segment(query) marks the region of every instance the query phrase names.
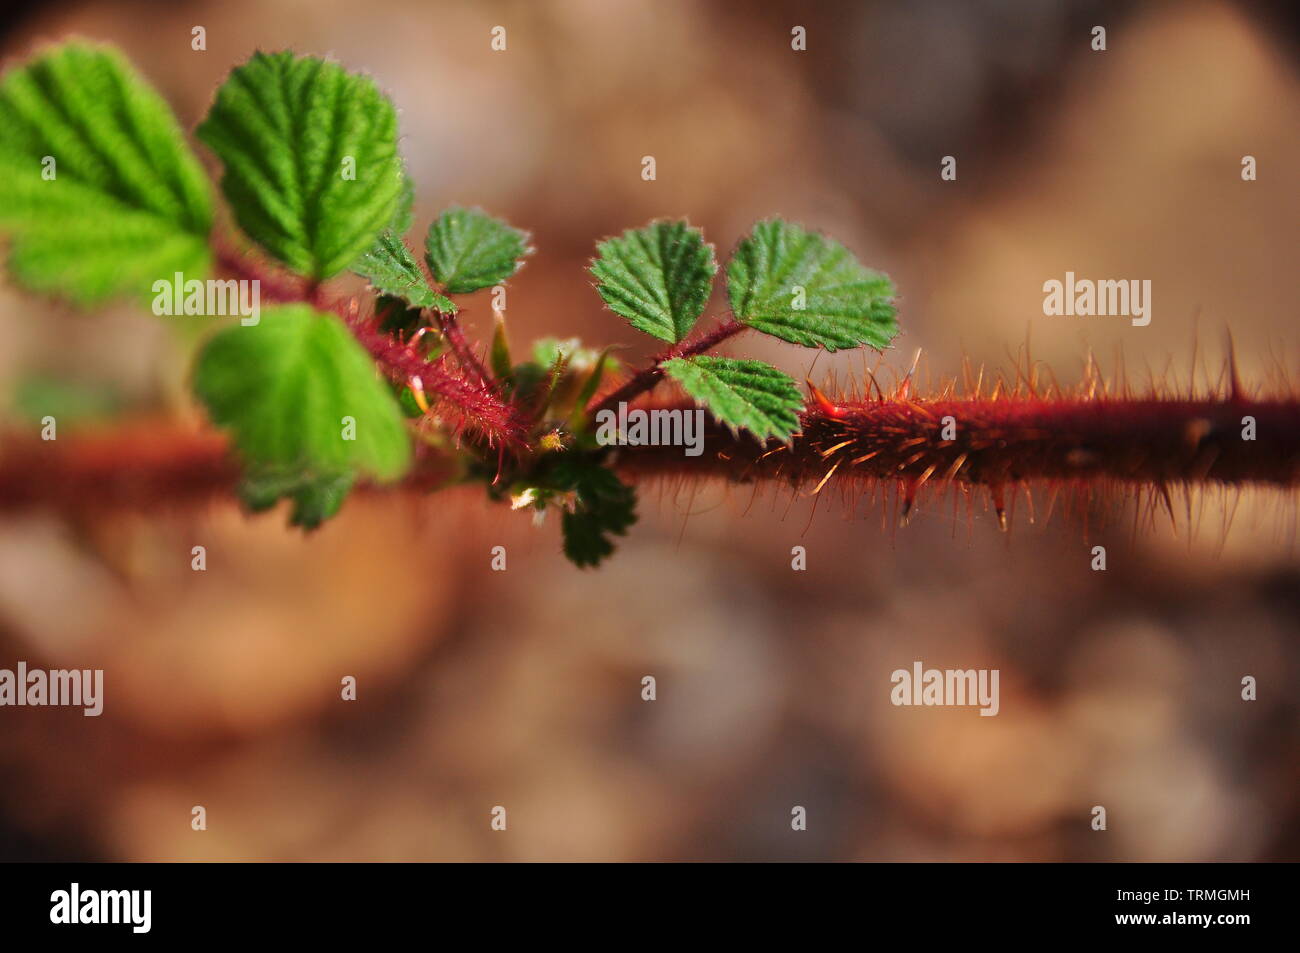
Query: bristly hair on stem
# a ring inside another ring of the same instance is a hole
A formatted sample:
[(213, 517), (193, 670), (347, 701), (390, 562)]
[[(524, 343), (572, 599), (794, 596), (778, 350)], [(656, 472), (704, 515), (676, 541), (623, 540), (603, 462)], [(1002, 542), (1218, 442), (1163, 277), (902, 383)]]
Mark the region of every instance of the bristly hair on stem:
[[(955, 484), (986, 488), (996, 508), (1000, 490), (1027, 483), (1128, 484), (1158, 489), (1179, 486), (1264, 486), (1290, 490), (1300, 487), (1300, 394), (1253, 395), (1240, 391), (1198, 394), (1176, 388), (1133, 395), (1123, 386), (1100, 386), (1094, 377), (1072, 390), (1054, 386), (1042, 392), (1000, 380), (987, 393), (982, 386), (962, 392), (950, 383), (931, 396), (914, 395), (908, 382), (884, 392), (866, 396), (844, 393), (830, 397), (818, 386), (800, 415), (801, 430), (791, 442), (760, 441), (706, 416), (706, 454), (694, 459), (672, 446), (620, 446), (616, 467), (635, 480), (663, 477), (713, 477), (740, 483), (771, 480), (810, 494), (863, 480), (897, 484), (907, 500), (928, 486)], [(158, 486), (191, 482), (208, 490), (229, 485), (237, 473), (225, 443), (212, 434), (186, 432), (154, 422), (48, 443), (14, 440), (0, 463), (0, 505), (68, 505), (96, 484), (113, 505), (134, 509), (154, 505)], [(432, 454), (407, 485), (426, 486), (430, 472), (445, 473), (450, 462)], [(644, 402), (642, 408), (678, 412), (693, 409), (693, 403), (671, 398)], [(1241, 439), (1246, 418), (1254, 422), (1255, 440)], [(945, 439), (946, 418), (953, 419), (952, 439)]]
[(467, 431), (481, 435), (490, 446), (499, 444), (516, 449), (528, 445), (525, 421), (517, 409), (502, 400), (488, 373), (473, 355), (453, 315), (436, 315), (440, 330), (446, 336), (462, 369), (455, 372), (444, 357), (429, 361), (411, 345), (379, 329), (379, 315), (363, 314), (357, 298), (329, 298), (316, 283), (297, 280), (277, 272), (249, 255), (240, 255), (226, 246), (220, 246), (218, 260), (223, 269), (245, 280), (259, 280), (263, 291), (274, 302), (304, 301), (341, 317), (357, 339), (393, 383), (405, 386), (413, 383), (436, 403), (440, 416), (456, 433)]

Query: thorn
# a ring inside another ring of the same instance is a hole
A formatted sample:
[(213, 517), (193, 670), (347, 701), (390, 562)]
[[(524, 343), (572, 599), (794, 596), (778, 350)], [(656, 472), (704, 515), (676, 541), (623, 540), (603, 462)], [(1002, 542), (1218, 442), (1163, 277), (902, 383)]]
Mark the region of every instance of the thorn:
[(904, 399), (903, 401), (909, 409), (925, 417), (930, 420), (936, 419), (936, 415), (922, 405), (910, 399)]
[(1172, 501), (1166, 483), (1160, 480), (1156, 486), (1169, 517), (1171, 528), (1174, 538), (1177, 538), (1178, 530), (1176, 518), (1174, 514)]
[(420, 378), (412, 376), (408, 380), (408, 386), (417, 405), (424, 415), (429, 413), (429, 405), (427, 401), (422, 382)]
[(943, 478), (946, 482), (952, 480), (961, 469), (968, 457), (968, 453), (962, 453), (955, 459)]
[(806, 384), (809, 389), (812, 399), (821, 413), (833, 419), (843, 419), (843, 411), (836, 405), (812, 383), (810, 379), (806, 379)]
[(900, 526), (907, 526), (910, 520), (915, 500), (916, 491), (919, 484), (914, 480), (910, 480), (905, 483), (905, 492), (902, 509), (900, 516)]
[(1005, 533), (1008, 529), (1008, 522), (1006, 513), (1003, 489), (1003, 485), (999, 483), (990, 485), (990, 492), (998, 521), (1000, 530)]
[(918, 347), (915, 353), (910, 367), (905, 380), (910, 381), (916, 370), (922, 355), (922, 348)]
[(842, 458), (834, 463), (813, 490), (811, 495), (817, 495), (822, 489), (833, 474), (834, 474), (843, 460)]
[(1238, 404), (1244, 397), (1240, 380), (1235, 351), (1235, 345), (1230, 328), (1227, 332), (1228, 361), (1230, 380), (1230, 402)]
[(870, 369), (863, 368), (870, 382), (872, 387), (875, 391), (877, 400), (882, 401), (885, 399), (883, 393), (875, 376)]

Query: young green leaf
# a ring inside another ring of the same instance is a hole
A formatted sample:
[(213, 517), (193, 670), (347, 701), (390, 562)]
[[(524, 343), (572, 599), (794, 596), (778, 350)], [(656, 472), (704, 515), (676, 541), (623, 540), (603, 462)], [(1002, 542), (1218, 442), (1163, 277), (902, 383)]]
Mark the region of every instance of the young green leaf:
[(494, 314), (494, 332), (490, 352), (490, 364), (492, 372), (498, 379), (509, 382), (513, 379), (513, 366), (504, 315), (499, 311)]
[(454, 313), (457, 307), (448, 299), (431, 288), (412, 253), (399, 234), (387, 230), (366, 253), (353, 264), (352, 269), (368, 279), (378, 294), (400, 298), (416, 309), (434, 308), (444, 313)]
[(597, 290), (610, 309), (629, 320), (633, 327), (662, 340), (674, 343), (681, 341), (693, 328), (708, 301), (717, 267), (713, 247), (704, 241), (701, 232), (682, 221), (661, 221), (604, 241), (597, 246), (598, 254), (589, 269), (598, 282)]
[(798, 412), (803, 406), (803, 399), (794, 380), (771, 365), (758, 361), (696, 356), (666, 361), (663, 366), (668, 375), (678, 382), (692, 398), (704, 404), (718, 420), (734, 428), (746, 428), (761, 440), (771, 436), (787, 441), (798, 428)]
[(637, 519), (635, 511), (636, 496), (634, 490), (622, 482), (615, 473), (588, 456), (567, 453), (557, 461), (550, 473), (550, 481), (557, 489), (574, 492), (576, 498), (573, 510), (564, 512), (562, 519), (565, 555), (578, 567), (596, 566), (614, 551), (611, 536), (622, 536)]
[(728, 291), (733, 313), (740, 322), (791, 343), (833, 351), (866, 345), (883, 350), (897, 333), (892, 284), (887, 276), (864, 268), (844, 246), (828, 238), (780, 220), (758, 222), (749, 236), (742, 240), (728, 266)]
[(189, 278), (205, 278), (210, 264), (208, 238), (212, 223), (211, 195), (202, 169), (189, 149), (169, 108), (116, 51), (79, 42), (53, 48), (7, 73), (0, 82), (0, 230), (13, 236), (9, 262), (18, 282), (33, 290), (58, 293), (85, 306), (120, 294), (146, 300), (156, 279), (171, 280), (177, 271)]
[(369, 78), (349, 73), (334, 63), (286, 52), (258, 53), (230, 74), (197, 134), (225, 164), (221, 186), (240, 226), (257, 243), (292, 269), (315, 279), (326, 279), (352, 264), (395, 219), (407, 181), (397, 149), (397, 121), (394, 107)]
[(479, 210), (454, 207), (444, 212), (431, 226), (426, 239), (426, 259), (435, 278), (449, 295), (466, 293), (501, 283), (513, 275), (522, 263), (521, 259), (533, 249), (528, 245), (529, 235)]
[(282, 498), (293, 500), (290, 522), (306, 529), (314, 529), (337, 513), (355, 481), (355, 475), (350, 471), (335, 472), (276, 466), (257, 468), (247, 473), (240, 487), (240, 494), (246, 506), (253, 512), (260, 512), (271, 508)]
[(380, 295), (399, 298), (416, 310), (432, 308), (444, 313), (453, 313), (458, 309), (452, 301), (431, 288), (415, 257), (402, 237), (409, 229), (413, 221), (414, 186), (410, 178), (404, 171), (397, 209), (389, 226), (351, 267), (353, 271), (370, 280), (371, 285)]
[(401, 187), (399, 192), (398, 201), (393, 217), (389, 224), (387, 231), (403, 237), (410, 229), (414, 221), (414, 183), (403, 165), (401, 176)]
[(613, 346), (601, 350), (583, 346), (579, 338), (560, 339), (553, 337), (544, 337), (534, 341), (533, 362), (525, 366), (549, 371), (554, 389), (545, 407), (568, 408), (566, 427), (570, 434), (580, 435), (586, 432), (588, 423), (586, 409), (607, 373), (616, 372), (622, 367), (621, 362), (612, 354)]
[(591, 371), (582, 385), (573, 403), (568, 422), (568, 429), (574, 433), (584, 433), (588, 422), (586, 407), (595, 396), (608, 366), (618, 366), (617, 360), (611, 356), (609, 348), (600, 353)]
[(355, 476), (367, 476), (380, 481), (394, 481), (407, 470), (411, 457), (410, 441), (395, 396), (376, 374), (372, 360), (337, 318), (298, 303), (265, 310), (255, 327), (231, 326), (216, 334), (200, 353), (194, 376), (194, 390), (216, 425), (230, 430), (247, 466), (247, 478), (243, 490), (250, 507), (265, 507), (283, 495), (294, 499), (293, 522), (310, 528), (335, 511)]

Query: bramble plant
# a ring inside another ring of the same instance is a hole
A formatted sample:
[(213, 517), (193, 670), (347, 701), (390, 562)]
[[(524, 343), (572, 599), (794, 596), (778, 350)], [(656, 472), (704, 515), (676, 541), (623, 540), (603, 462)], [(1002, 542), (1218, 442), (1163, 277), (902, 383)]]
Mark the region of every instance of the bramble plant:
[[(1230, 366), (1230, 394), (1134, 396), (1100, 378), (1091, 359), (1078, 392), (1039, 385), (1034, 367), (986, 395), (983, 378), (925, 399), (912, 394), (910, 373), (889, 396), (830, 399), (811, 385), (807, 403), (793, 379), (767, 363), (710, 353), (740, 332), (755, 331), (807, 349), (887, 348), (897, 333), (893, 285), (832, 239), (777, 218), (759, 222), (738, 244), (724, 271), (730, 314), (700, 329), (718, 269), (714, 248), (685, 221), (657, 221), (600, 242), (590, 272), (607, 309), (667, 347), (647, 367), (626, 374), (610, 352), (555, 339), (538, 340), (525, 360), (513, 358), (500, 308), (489, 345), (477, 349), (462, 332), (456, 297), (507, 283), (531, 251), (529, 235), (477, 209), (450, 207), (433, 221), (420, 252), (408, 244), (415, 191), (399, 153), (396, 111), (371, 80), (325, 60), (286, 52), (256, 54), (223, 82), (196, 135), (222, 164), (221, 190), (240, 231), (260, 252), (246, 253), (215, 237), (211, 185), (166, 104), (113, 49), (76, 42), (53, 47), (8, 72), (0, 83), (0, 230), (10, 237), (9, 266), (18, 284), (86, 307), (123, 297), (149, 303), (156, 313), (227, 316), (197, 349), (191, 377), (194, 395), (238, 454), (240, 497), (253, 511), (290, 501), (290, 522), (311, 529), (336, 513), (355, 484), (481, 482), (491, 497), (521, 509), (560, 511), (565, 553), (577, 566), (596, 566), (636, 519), (635, 490), (621, 476), (673, 471), (740, 479), (779, 478), (818, 493), (832, 477), (892, 481), (906, 516), (920, 487), (984, 486), (1005, 529), (1005, 494), (1034, 479), (1089, 488), (1111, 484), (1144, 487), (1173, 514), (1168, 485), (1267, 483), (1292, 487), (1300, 474), (1300, 408), (1293, 394), (1270, 400), (1247, 395)], [(133, 467), (140, 440), (123, 431), (112, 446), (66, 457), (11, 448), (0, 474), (0, 506), (14, 506), (69, 492), (103, 501), (225, 487), (231, 462), (226, 444), (183, 436), (168, 458), (151, 450)], [(690, 399), (668, 397), (666, 414), (698, 414), (711, 451), (686, 466), (681, 453), (612, 429), (608, 422), (667, 379)], [(328, 281), (350, 270), (366, 278), (374, 294), (364, 300), (330, 291)]]
[[(259, 52), (228, 75), (196, 135), (222, 163), (221, 190), (242, 233), (294, 278), (253, 278), (285, 303), (215, 332), (197, 353), (192, 388), (214, 424), (230, 432), (243, 464), (242, 499), (255, 511), (291, 499), (291, 522), (310, 529), (335, 513), (358, 478), (392, 483), (412, 467), (414, 440), (460, 451), (463, 478), (486, 481), (493, 496), (537, 509), (561, 508), (565, 553), (578, 565), (596, 565), (635, 519), (635, 494), (606, 464), (611, 450), (597, 439), (591, 422), (598, 407), (635, 398), (668, 376), (728, 426), (787, 442), (796, 431), (803, 400), (793, 380), (765, 362), (708, 356), (706, 352), (747, 327), (808, 348), (886, 347), (896, 332), (892, 285), (832, 240), (780, 220), (762, 221), (738, 246), (725, 276), (733, 317), (693, 338), (712, 291), (718, 262), (700, 230), (680, 221), (657, 221), (600, 243), (591, 271), (605, 304), (634, 328), (669, 344), (669, 351), (608, 398), (594, 400), (616, 361), (573, 342), (539, 341), (530, 361), (512, 361), (500, 310), (488, 360), (481, 358), (459, 328), (455, 297), (506, 283), (531, 251), (528, 234), (476, 209), (449, 208), (428, 229), (421, 259), (407, 243), (415, 191), (399, 156), (396, 111), (371, 80), (315, 57)], [(199, 288), (226, 253), (209, 244), (214, 215), (208, 184), (165, 102), (111, 49), (72, 42), (45, 52), (6, 75), (0, 95), (0, 224), (12, 236), (11, 269), (20, 284), (85, 305), (192, 289), (204, 298), (186, 313), (203, 313), (211, 297)], [(332, 307), (321, 284), (348, 269), (370, 280), (374, 306)], [(242, 275), (256, 271), (246, 258), (232, 262)]]

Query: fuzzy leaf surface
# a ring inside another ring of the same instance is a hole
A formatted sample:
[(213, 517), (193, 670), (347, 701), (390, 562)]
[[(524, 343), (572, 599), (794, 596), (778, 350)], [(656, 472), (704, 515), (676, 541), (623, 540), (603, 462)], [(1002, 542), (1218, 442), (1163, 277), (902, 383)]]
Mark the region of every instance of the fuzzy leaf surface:
[(662, 340), (674, 343), (681, 341), (692, 329), (703, 311), (711, 292), (717, 267), (712, 246), (705, 242), (701, 232), (682, 221), (660, 221), (601, 242), (590, 270), (597, 281), (597, 290), (610, 309), (629, 320), (633, 327)]
[(720, 421), (731, 427), (747, 429), (761, 440), (771, 436), (786, 442), (799, 427), (798, 412), (803, 408), (803, 399), (794, 380), (776, 368), (762, 361), (742, 360), (705, 356), (669, 359), (663, 366), (668, 375), (679, 383), (690, 396), (702, 404)]
[(205, 278), (210, 267), (209, 238), (213, 215), (210, 188), (168, 105), (115, 50), (74, 41), (51, 49), (8, 71), (0, 82), (0, 230), (11, 237), (9, 265), (18, 283), (34, 291), (54, 293), (86, 307), (117, 296), (148, 300), (153, 282), (181, 272), (189, 278)]
[(292, 522), (311, 527), (336, 511), (353, 480), (361, 475), (386, 483), (404, 475), (411, 462), (411, 445), (396, 398), (376, 373), (372, 360), (337, 318), (296, 303), (265, 310), (257, 326), (231, 326), (217, 333), (199, 353), (193, 387), (215, 425), (230, 430), (246, 466), (245, 498), (253, 508), (264, 508), (283, 495), (294, 500)]
[(482, 210), (454, 207), (444, 211), (432, 225), (426, 238), (426, 259), (435, 278), (448, 294), (466, 293), (499, 284), (513, 275), (521, 265), (523, 257), (531, 251), (528, 234), (486, 214)]
[(877, 349), (886, 348), (898, 331), (892, 282), (884, 275), (866, 268), (840, 243), (797, 225), (778, 220), (760, 221), (739, 244), (727, 268), (728, 291), (733, 313), (743, 324), (791, 343), (833, 351), (867, 345)]
[(258, 53), (229, 74), (197, 134), (224, 163), (221, 187), (241, 228), (266, 251), (294, 271), (317, 280), (336, 275), (367, 251), (399, 212), (407, 180), (397, 147), (397, 119), (394, 107), (369, 78), (347, 72), (338, 64), (289, 52)]
[(624, 535), (637, 518), (635, 511), (636, 497), (634, 489), (623, 483), (613, 471), (588, 457), (570, 455), (559, 461), (551, 473), (556, 488), (575, 492), (574, 508), (562, 515), (563, 546), (566, 557), (578, 567), (594, 567), (614, 552), (612, 537)]

